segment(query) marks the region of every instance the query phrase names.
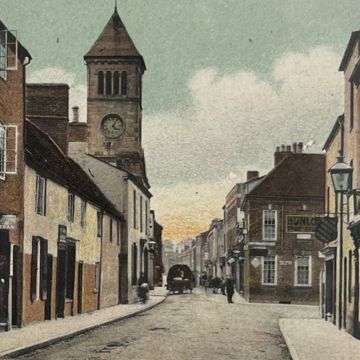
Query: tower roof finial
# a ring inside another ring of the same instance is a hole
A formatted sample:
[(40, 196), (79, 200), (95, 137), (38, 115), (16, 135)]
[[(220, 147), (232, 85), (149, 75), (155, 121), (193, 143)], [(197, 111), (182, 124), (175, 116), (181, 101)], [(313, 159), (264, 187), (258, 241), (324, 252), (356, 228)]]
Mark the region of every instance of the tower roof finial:
[(117, 7), (118, 3), (117, 5), (117, 0), (115, 0), (115, 6), (114, 11), (117, 12), (118, 12), (118, 5)]

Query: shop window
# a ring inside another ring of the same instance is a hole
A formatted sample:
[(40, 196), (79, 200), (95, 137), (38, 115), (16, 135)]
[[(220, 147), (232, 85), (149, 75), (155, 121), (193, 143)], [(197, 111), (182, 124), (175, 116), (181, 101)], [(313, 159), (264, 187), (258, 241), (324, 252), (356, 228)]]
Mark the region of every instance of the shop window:
[(36, 176), (36, 180), (35, 201), (35, 212), (40, 215), (45, 216), (46, 214), (46, 195), (47, 191), (46, 190), (47, 186), (47, 182), (45, 178), (37, 174)]
[(264, 210), (263, 213), (263, 240), (275, 241), (277, 238), (277, 211), (275, 210)]
[(75, 214), (75, 194), (71, 192), (69, 192), (68, 195), (68, 221), (70, 222), (74, 222)]
[(104, 74), (101, 70), (98, 74), (98, 94), (100, 95), (104, 95)]
[(305, 257), (297, 257), (295, 260), (295, 285), (298, 286), (311, 286), (311, 256), (307, 256)]
[(39, 237), (33, 237), (32, 240), (31, 266), (31, 279), (30, 284), (31, 294), (31, 301), (33, 302), (39, 300), (39, 299), (46, 300), (47, 296), (47, 265), (48, 247), (47, 240), (43, 239)]
[(276, 285), (277, 283), (277, 269), (276, 258), (277, 257), (273, 256), (262, 257), (262, 284), (265, 285)]

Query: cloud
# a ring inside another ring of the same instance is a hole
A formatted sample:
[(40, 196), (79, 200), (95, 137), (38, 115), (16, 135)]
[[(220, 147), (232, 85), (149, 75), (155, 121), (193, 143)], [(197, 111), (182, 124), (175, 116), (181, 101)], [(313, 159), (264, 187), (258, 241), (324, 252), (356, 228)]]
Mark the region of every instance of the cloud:
[(77, 84), (75, 74), (58, 67), (49, 67), (43, 69), (32, 72), (30, 71), (27, 81), (29, 83), (64, 83), (69, 85), (70, 89), (69, 111), (70, 120), (72, 117), (71, 110), (73, 106), (79, 106), (80, 108), (79, 113), (80, 117), (80, 121), (86, 122), (86, 112), (87, 108), (86, 104), (87, 94), (87, 89), (85, 85)]
[[(301, 141), (312, 144), (308, 151), (320, 151), (323, 144), (338, 114), (342, 112), (343, 102), (343, 85), (342, 74), (337, 71), (341, 56), (330, 47), (317, 47), (302, 53), (286, 53), (274, 63), (270, 74), (261, 74), (240, 70), (229, 73), (221, 73), (217, 68), (204, 68), (195, 73), (188, 83), (191, 104), (185, 109), (180, 106), (172, 112), (149, 114), (144, 117), (144, 143), (150, 180), (155, 194), (154, 202), (160, 221), (167, 223), (171, 213), (175, 211), (177, 219), (190, 219), (189, 223), (182, 223), (184, 227), (188, 226), (190, 236), (192, 224), (202, 223), (205, 229), (210, 220), (209, 216), (218, 216), (224, 201), (224, 196), (231, 188), (234, 183), (243, 179), (247, 170), (261, 170), (263, 174), (272, 167), (274, 150), (277, 145)], [(207, 189), (202, 197), (197, 199), (192, 195), (194, 190), (203, 186)], [(175, 235), (177, 227), (174, 223), (167, 234)], [(202, 208), (204, 203), (215, 208), (208, 210)], [(179, 183), (186, 187), (180, 188)]]

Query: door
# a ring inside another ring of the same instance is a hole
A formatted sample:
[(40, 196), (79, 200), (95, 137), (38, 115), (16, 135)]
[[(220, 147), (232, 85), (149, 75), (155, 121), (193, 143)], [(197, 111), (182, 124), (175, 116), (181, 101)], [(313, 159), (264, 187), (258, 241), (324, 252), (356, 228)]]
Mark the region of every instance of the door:
[(52, 284), (53, 264), (53, 256), (48, 254), (47, 257), (47, 277), (46, 281), (47, 287), (47, 296), (45, 304), (45, 320), (51, 320), (51, 314), (52, 310), (51, 306), (52, 292)]
[(343, 313), (343, 326), (346, 330), (347, 311), (347, 259), (345, 256), (344, 261), (344, 278), (343, 285), (344, 287), (343, 292), (344, 296)]
[(78, 294), (77, 310), (80, 315), (83, 311), (83, 262), (79, 262), (78, 267)]
[(9, 292), (9, 286), (10, 264), (10, 253), (9, 232), (7, 231), (0, 230), (0, 326), (8, 326), (8, 314)]
[(58, 246), (57, 273), (56, 290), (56, 316), (60, 318), (64, 317), (65, 300), (66, 292), (66, 245), (61, 243)]
[(333, 306), (334, 308), (333, 299), (333, 295), (334, 291), (333, 286), (333, 261), (326, 261), (325, 265), (326, 269), (325, 282), (325, 317), (327, 318), (332, 316), (333, 314)]
[(149, 263), (148, 252), (147, 248), (145, 248), (144, 253), (144, 277), (146, 282), (148, 283), (149, 281), (148, 277), (149, 273)]

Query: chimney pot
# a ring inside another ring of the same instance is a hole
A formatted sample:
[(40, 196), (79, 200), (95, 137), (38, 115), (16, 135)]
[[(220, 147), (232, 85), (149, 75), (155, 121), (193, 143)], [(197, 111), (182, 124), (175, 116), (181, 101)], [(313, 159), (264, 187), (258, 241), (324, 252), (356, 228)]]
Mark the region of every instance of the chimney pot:
[(280, 152), (280, 146), (278, 146), (277, 145), (276, 150), (277, 153)]
[(298, 153), (302, 153), (303, 151), (303, 142), (299, 142), (297, 147)]
[(79, 122), (79, 108), (78, 106), (74, 106), (73, 108), (72, 106), (73, 114), (73, 121), (71, 121), (75, 123)]
[(285, 152), (286, 151), (286, 147), (283, 143), (283, 145), (281, 145), (281, 152)]
[(289, 145), (286, 146), (286, 151), (289, 152), (291, 152), (291, 146)]

